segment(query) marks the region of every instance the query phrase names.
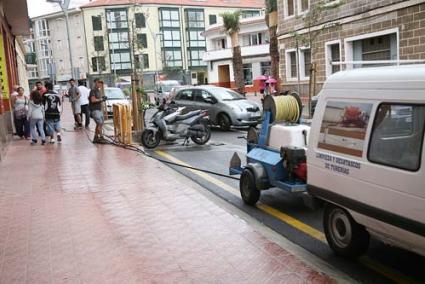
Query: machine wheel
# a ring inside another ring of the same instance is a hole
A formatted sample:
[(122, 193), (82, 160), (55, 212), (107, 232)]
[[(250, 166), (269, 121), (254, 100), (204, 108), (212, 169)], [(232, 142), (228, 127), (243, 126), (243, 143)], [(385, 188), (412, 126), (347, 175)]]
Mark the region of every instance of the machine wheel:
[(240, 182), (240, 188), (241, 196), (244, 202), (245, 203), (249, 205), (255, 205), (259, 199), (260, 197), (260, 192), (256, 187), (255, 177), (251, 170), (247, 169), (244, 169), (241, 175)]
[(229, 131), (231, 127), (231, 121), (228, 115), (223, 113), (220, 113), (217, 120), (218, 122), (218, 124), (223, 131)]
[(369, 245), (369, 234), (362, 225), (358, 224), (346, 210), (332, 204), (328, 203), (325, 208), (323, 222), (324, 230), (328, 244), (335, 253), (340, 256), (350, 258), (356, 258), (365, 253)]
[(149, 149), (151, 149), (156, 148), (159, 144), (161, 140), (161, 134), (159, 131), (155, 134), (153, 130), (149, 129), (145, 129), (142, 133), (142, 142), (143, 146)]
[(199, 138), (197, 137), (191, 137), (192, 141), (197, 144), (199, 145), (203, 145), (207, 143), (210, 140), (211, 136), (211, 130), (209, 126), (205, 124), (203, 124), (204, 128), (205, 134), (204, 136)]

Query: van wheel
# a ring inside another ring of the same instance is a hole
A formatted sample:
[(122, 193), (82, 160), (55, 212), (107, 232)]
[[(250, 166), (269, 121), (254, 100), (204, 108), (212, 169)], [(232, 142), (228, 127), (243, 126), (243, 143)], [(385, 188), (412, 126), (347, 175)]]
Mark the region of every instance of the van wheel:
[(362, 225), (358, 224), (346, 210), (332, 204), (328, 203), (325, 208), (323, 222), (324, 230), (328, 244), (335, 253), (340, 256), (350, 258), (357, 258), (365, 253), (369, 245), (369, 234)]
[(221, 130), (225, 131), (229, 131), (231, 127), (231, 122), (229, 116), (227, 114), (221, 113), (219, 115), (217, 120), (219, 125), (221, 129)]
[(251, 170), (247, 169), (244, 169), (241, 175), (240, 182), (240, 190), (241, 196), (244, 202), (248, 205), (255, 205), (259, 199), (260, 197), (260, 192), (256, 187), (255, 177)]

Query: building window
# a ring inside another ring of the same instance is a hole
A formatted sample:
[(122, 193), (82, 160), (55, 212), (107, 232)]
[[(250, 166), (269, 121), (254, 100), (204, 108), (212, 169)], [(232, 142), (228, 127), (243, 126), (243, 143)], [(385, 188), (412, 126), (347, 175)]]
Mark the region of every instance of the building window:
[(300, 74), (303, 74), (304, 76), (303, 80), (304, 79), (308, 79), (310, 75), (311, 61), (311, 54), (310, 49), (304, 49), (300, 51), (300, 68), (301, 66), (303, 70), (300, 70)]
[(368, 159), (372, 162), (388, 166), (412, 171), (416, 171), (420, 169), (421, 155), (425, 125), (425, 106), (422, 105), (390, 104), (385, 103), (380, 105), (377, 111), (370, 140)]
[(297, 4), (298, 8), (298, 14), (302, 14), (306, 13), (309, 9), (309, 4), (310, 0), (298, 0)]
[(136, 13), (135, 16), (136, 28), (144, 28), (146, 27), (145, 16), (143, 13)]
[(92, 23), (93, 31), (101, 31), (102, 29), (102, 27), (101, 16), (92, 16)]
[(261, 11), (255, 10), (245, 10), (241, 12), (241, 17), (244, 18), (256, 17), (261, 15), (260, 12)]
[(188, 31), (189, 45), (189, 47), (205, 47), (206, 45), (206, 43), (204, 37), (201, 35), (202, 31)]
[(126, 31), (124, 32), (113, 32), (109, 33), (109, 45), (110, 49), (116, 50), (117, 49), (129, 49), (129, 47), (128, 32)]
[(261, 62), (261, 75), (265, 75), (267, 76), (271, 75), (271, 71), (270, 73), (271, 67), (271, 62), (269, 61), (267, 62)]
[(160, 26), (163, 28), (176, 28), (180, 27), (179, 9), (174, 9), (160, 8)]
[(94, 39), (94, 47), (95, 51), (103, 51), (104, 49), (104, 41), (103, 36), (95, 36)]
[[(383, 31), (367, 35), (356, 36), (356, 37), (346, 39), (345, 48), (347, 61), (383, 61), (398, 60), (398, 29), (392, 29), (387, 31)], [(375, 64), (363, 64), (347, 65), (347, 68), (356, 68), (389, 65), (385, 62), (378, 62)]]
[(167, 30), (163, 31), (163, 46), (166, 47), (180, 47), (181, 45), (180, 31), (178, 30)]
[(217, 23), (217, 15), (209, 15), (209, 25), (212, 25)]
[(106, 71), (105, 57), (101, 56), (102, 57), (93, 57), (91, 58), (92, 62), (92, 68), (93, 72), (104, 71)]
[(190, 55), (190, 65), (193, 66), (204, 66), (206, 65), (204, 61), (203, 60), (203, 56), (205, 51), (203, 50), (190, 50), (189, 57)]
[(116, 10), (114, 11), (108, 11), (107, 14), (107, 25), (108, 29), (128, 29), (127, 12), (124, 10)]
[(49, 36), (49, 28), (48, 23), (46, 19), (42, 19), (37, 21), (36, 22), (36, 33), (38, 37), (45, 37)]
[(137, 34), (137, 42), (138, 46), (140, 49), (147, 48), (148, 48), (147, 41), (147, 35), (145, 34)]
[(111, 54), (111, 66), (112, 70), (126, 70), (131, 69), (131, 63), (130, 52), (117, 52)]
[(243, 64), (244, 83), (246, 85), (252, 85), (253, 83), (252, 66), (252, 64)]
[(191, 9), (186, 9), (186, 16), (187, 26), (190, 28), (203, 28), (205, 27), (204, 12), (202, 9), (197, 10)]
[(260, 45), (265, 44), (269, 42), (269, 38), (267, 34), (268, 33), (262, 32), (264, 33), (255, 33), (242, 35), (242, 46), (249, 46)]
[(325, 44), (325, 48), (326, 68), (326, 72), (327, 76), (328, 76), (341, 70), (341, 65), (334, 65), (333, 63), (342, 61), (341, 60), (341, 45), (339, 41), (335, 41), (337, 42), (330, 42)]
[(40, 57), (48, 57), (50, 56), (49, 41), (48, 39), (44, 39), (39, 41), (40, 49), (39, 53)]
[(296, 0), (284, 0), (284, 16), (287, 17), (291, 17), (295, 15), (295, 8), (294, 1)]
[(182, 57), (181, 50), (165, 50), (164, 54), (165, 60), (164, 60), (166, 67), (182, 67)]
[[(135, 61), (136, 69), (141, 69), (143, 65), (143, 69), (148, 69), (149, 67), (149, 58), (148, 54), (143, 54), (141, 55), (139, 55), (135, 56)], [(141, 56), (143, 57), (142, 58), (143, 62), (140, 62)]]
[(286, 75), (287, 79), (292, 79), (297, 78), (297, 60), (296, 51), (294, 50), (289, 50), (291, 51), (286, 51)]

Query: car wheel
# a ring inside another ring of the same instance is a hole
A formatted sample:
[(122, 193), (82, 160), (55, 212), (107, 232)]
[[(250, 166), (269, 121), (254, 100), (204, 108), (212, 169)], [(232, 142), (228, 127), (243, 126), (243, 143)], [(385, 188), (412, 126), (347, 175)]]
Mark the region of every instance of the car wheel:
[(217, 121), (218, 121), (218, 124), (223, 131), (229, 131), (231, 127), (231, 121), (228, 115), (221, 113), (223, 114), (219, 114)]
[(260, 192), (256, 187), (255, 177), (251, 170), (247, 169), (244, 169), (241, 175), (240, 182), (240, 190), (241, 196), (245, 204), (250, 205), (252, 206), (256, 204), (260, 197)]
[(323, 222), (324, 230), (328, 244), (335, 253), (340, 256), (350, 258), (356, 258), (365, 253), (369, 245), (369, 234), (363, 226), (355, 222), (355, 221), (347, 210), (332, 204), (328, 203), (325, 208)]
[(155, 133), (153, 130), (149, 129), (145, 129), (142, 133), (142, 142), (143, 146), (149, 149), (151, 149), (156, 148), (159, 144), (161, 140), (161, 134), (159, 131)]

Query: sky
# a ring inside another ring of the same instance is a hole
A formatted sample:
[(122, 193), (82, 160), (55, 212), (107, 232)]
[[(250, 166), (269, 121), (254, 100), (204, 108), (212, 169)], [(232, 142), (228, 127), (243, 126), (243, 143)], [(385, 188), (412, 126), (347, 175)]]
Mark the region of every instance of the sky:
[[(31, 18), (34, 17), (51, 13), (60, 10), (59, 5), (54, 3), (47, 3), (46, 0), (27, 0), (28, 10), (29, 15)], [(71, 0), (70, 7), (77, 7), (81, 5), (89, 2), (89, 0)]]

